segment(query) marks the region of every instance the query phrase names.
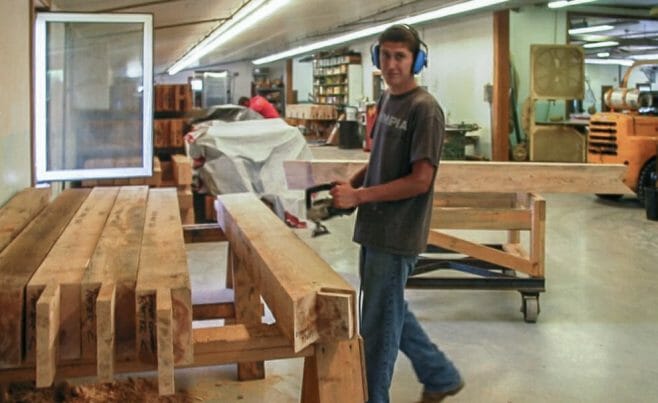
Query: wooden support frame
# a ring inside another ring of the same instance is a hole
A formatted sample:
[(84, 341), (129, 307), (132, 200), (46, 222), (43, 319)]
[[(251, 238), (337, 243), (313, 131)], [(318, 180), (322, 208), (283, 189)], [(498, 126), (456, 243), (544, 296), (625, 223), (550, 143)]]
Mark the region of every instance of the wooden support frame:
[[(358, 335), (355, 291), (291, 231), (253, 194), (238, 195), (219, 202), (223, 207), (222, 231), (217, 225), (186, 227), (182, 232), (175, 189), (155, 189), (148, 191), (144, 186), (87, 190), (64, 199), (62, 203), (76, 201), (68, 214), (53, 209), (65, 218), (52, 237), (53, 253), (46, 255), (28, 287), (30, 302), (26, 308), (34, 316), (26, 323), (31, 327), (33, 359), (8, 368), (0, 366), (1, 383), (35, 379), (39, 387), (49, 387), (55, 380), (75, 376), (97, 376), (98, 381), (111, 381), (115, 373), (157, 370), (160, 395), (175, 394), (174, 368), (239, 363), (239, 380), (264, 378), (264, 361), (283, 358), (307, 357), (303, 396), (305, 402), (346, 401), (363, 402), (366, 392), (361, 341)], [(216, 295), (197, 307), (192, 306), (183, 243), (184, 235), (190, 241), (199, 242), (229, 240), (228, 271), (233, 289)], [(130, 355), (120, 355), (118, 318), (126, 316), (119, 307), (127, 284), (123, 275), (115, 270), (110, 256), (130, 252), (115, 259), (122, 268), (139, 264), (133, 294), (136, 350)], [(81, 335), (92, 334), (86, 344), (78, 339), (79, 355), (71, 357), (63, 354), (70, 321), (77, 317)], [(236, 323), (217, 328), (191, 329), (192, 315), (202, 318), (233, 317)], [(75, 239), (84, 235), (88, 241), (71, 259), (71, 268), (61, 276), (53, 269), (64, 262), (66, 254)], [(260, 323), (264, 310), (260, 295), (285, 315), (272, 325)], [(261, 224), (287, 248), (259, 235)], [(31, 234), (33, 222), (14, 238), (21, 246), (23, 234)], [(270, 294), (265, 278), (278, 284), (275, 294)], [(48, 282), (40, 281), (47, 273), (55, 280)], [(82, 256), (87, 256), (87, 266), (78, 264)], [(14, 250), (13, 240), (6, 249)]]
[[(533, 277), (544, 277), (545, 220), (546, 216), (545, 199), (535, 194), (502, 194), (491, 198), (485, 193), (467, 195), (457, 194), (439, 195), (433, 211), (431, 228), (428, 240), (429, 244), (513, 270), (521, 272)], [(496, 230), (506, 231), (508, 241), (503, 244), (501, 250), (469, 241), (441, 231), (439, 229), (461, 229)], [(529, 254), (521, 244), (520, 231), (528, 231), (530, 236)], [(459, 201), (468, 199), (467, 207), (459, 207)], [(506, 203), (509, 207), (503, 208)]]

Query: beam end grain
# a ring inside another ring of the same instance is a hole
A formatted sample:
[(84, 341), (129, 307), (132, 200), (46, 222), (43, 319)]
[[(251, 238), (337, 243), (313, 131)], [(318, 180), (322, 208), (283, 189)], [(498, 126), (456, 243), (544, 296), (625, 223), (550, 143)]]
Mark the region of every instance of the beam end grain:
[(355, 333), (355, 315), (354, 311), (355, 301), (355, 297), (353, 292), (346, 292), (343, 290), (337, 290), (323, 289), (317, 293), (317, 326), (321, 341), (352, 339)]
[(158, 289), (156, 293), (157, 338), (157, 355), (158, 375), (159, 395), (171, 395), (175, 393), (174, 382), (174, 361), (173, 328), (173, 311), (171, 290), (167, 289)]
[(36, 305), (37, 323), (36, 333), (37, 337), (36, 344), (36, 387), (41, 388), (51, 386), (55, 377), (57, 361), (57, 351), (59, 335), (60, 321), (60, 305), (61, 287), (57, 284), (50, 284), (44, 290)]
[(96, 306), (96, 313), (95, 317), (96, 323), (96, 327), (97, 377), (100, 382), (111, 382), (113, 379), (115, 355), (115, 317), (116, 295), (116, 286), (111, 283), (105, 283), (101, 287), (95, 302)]

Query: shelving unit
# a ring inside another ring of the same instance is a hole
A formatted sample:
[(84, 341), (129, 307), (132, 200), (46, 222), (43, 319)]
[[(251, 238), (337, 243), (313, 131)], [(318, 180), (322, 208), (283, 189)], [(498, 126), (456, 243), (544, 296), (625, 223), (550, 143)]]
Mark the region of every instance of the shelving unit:
[(331, 104), (341, 109), (348, 105), (357, 105), (363, 93), (361, 55), (356, 53), (342, 55), (322, 54), (318, 55), (313, 61), (313, 93), (317, 104)]

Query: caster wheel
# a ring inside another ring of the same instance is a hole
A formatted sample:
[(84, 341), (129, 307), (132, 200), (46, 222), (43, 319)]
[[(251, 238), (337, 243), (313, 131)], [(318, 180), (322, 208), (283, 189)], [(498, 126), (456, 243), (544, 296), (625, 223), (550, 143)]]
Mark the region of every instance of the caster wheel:
[(507, 269), (502, 269), (502, 271), (501, 273), (506, 276), (512, 277), (516, 277), (516, 273), (517, 274), (515, 270)]
[(539, 304), (539, 297), (535, 296), (524, 295), (522, 298), (522, 304), (521, 311), (524, 316), (524, 321), (527, 323), (536, 323), (538, 315), (540, 311)]

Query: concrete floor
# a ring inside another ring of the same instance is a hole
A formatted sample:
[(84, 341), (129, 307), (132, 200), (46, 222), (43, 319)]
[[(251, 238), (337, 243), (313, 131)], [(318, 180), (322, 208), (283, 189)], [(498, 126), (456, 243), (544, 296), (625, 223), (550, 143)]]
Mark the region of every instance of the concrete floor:
[[(457, 396), (447, 400), (457, 402), (647, 402), (658, 400), (658, 342), (658, 223), (646, 220), (644, 210), (631, 197), (615, 203), (602, 202), (592, 195), (547, 194), (546, 258), (546, 292), (540, 296), (541, 313), (536, 324), (525, 323), (519, 310), (521, 299), (518, 291), (407, 290), (409, 303), (430, 336), (458, 365), (466, 382), (466, 388)], [(283, 360), (266, 363), (267, 380), (237, 383), (234, 365), (177, 372), (177, 388), (186, 390), (198, 401), (233, 402), (298, 402), (301, 386), (302, 360)], [(354, 216), (328, 221), (331, 235), (310, 239), (310, 230), (297, 230), (298, 234), (336, 270), (357, 288), (357, 246), (350, 241)], [(226, 244), (196, 244), (187, 246), (194, 291), (224, 285)], [(391, 391), (391, 402), (407, 403), (417, 401), (421, 388), (406, 357), (399, 355)], [(359, 151), (324, 147), (312, 149), (318, 158), (368, 158)], [(481, 242), (504, 242), (504, 233), (472, 231), (462, 235)]]

